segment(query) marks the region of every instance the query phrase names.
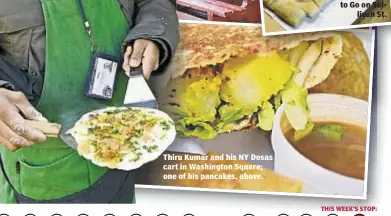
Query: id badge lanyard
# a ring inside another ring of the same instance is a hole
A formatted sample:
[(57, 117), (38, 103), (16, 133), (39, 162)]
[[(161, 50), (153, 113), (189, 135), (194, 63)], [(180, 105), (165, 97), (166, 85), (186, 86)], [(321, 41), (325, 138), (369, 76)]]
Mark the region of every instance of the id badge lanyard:
[(96, 51), (98, 54), (99, 50), (99, 49), (96, 44), (93, 36), (91, 26), (87, 18), (83, 5), (82, 0), (77, 0), (78, 5), (80, 10), (84, 25), (85, 28), (91, 43), (91, 52), (94, 54)]
[(85, 95), (92, 98), (109, 100), (113, 97), (116, 73), (120, 62), (120, 58), (107, 54), (99, 53), (99, 48), (95, 42), (91, 26), (87, 18), (83, 5), (82, 0), (77, 0), (78, 5), (80, 10), (84, 25), (86, 31), (90, 40), (91, 44), (92, 61), (90, 67), (88, 78), (86, 85), (85, 91)]

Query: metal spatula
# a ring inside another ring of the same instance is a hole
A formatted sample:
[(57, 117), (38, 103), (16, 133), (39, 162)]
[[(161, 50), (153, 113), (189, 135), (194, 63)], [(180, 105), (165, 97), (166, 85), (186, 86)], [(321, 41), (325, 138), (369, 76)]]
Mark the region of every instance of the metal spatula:
[(139, 67), (135, 68), (131, 68), (129, 72), (125, 73), (127, 74), (129, 78), (124, 103), (125, 106), (136, 107), (143, 107), (156, 109), (157, 107), (157, 101), (146, 81), (143, 74), (142, 66), (140, 65)]

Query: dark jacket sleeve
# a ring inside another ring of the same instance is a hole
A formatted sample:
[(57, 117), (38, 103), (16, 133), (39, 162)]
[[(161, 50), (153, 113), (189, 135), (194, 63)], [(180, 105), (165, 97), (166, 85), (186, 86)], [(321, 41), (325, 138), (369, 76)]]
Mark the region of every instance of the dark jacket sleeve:
[(1, 46), (0, 48), (0, 88), (6, 88), (12, 90), (14, 89), (14, 87), (9, 81), (5, 80), (5, 74), (6, 74), (4, 70), (5, 70), (5, 64), (2, 59), (1, 54)]
[(6, 88), (10, 90), (23, 92), (26, 97), (33, 105), (37, 104), (40, 96), (34, 93), (32, 83), (29, 79), (29, 78), (21, 69), (17, 68), (10, 64), (5, 61), (2, 57), (1, 52), (0, 55), (0, 88)]
[(26, 91), (28, 84), (28, 79), (23, 73), (20, 69), (16, 68), (5, 61), (3, 59), (0, 53), (0, 88), (7, 88), (11, 90), (21, 91), (28, 95), (31, 95)]
[(12, 68), (7, 64), (4, 62), (0, 54), (0, 88), (6, 88), (11, 90), (15, 90), (15, 87), (13, 81), (17, 81), (13, 79), (12, 75), (14, 72), (14, 68)]
[(7, 88), (5, 89), (13, 90), (14, 88), (12, 84), (6, 81), (2, 80), (0, 80), (0, 88)]
[(160, 47), (161, 52), (160, 57), (160, 65), (159, 72), (163, 71), (170, 61), (179, 43), (179, 23), (176, 10), (175, 0), (135, 0), (135, 11), (134, 20), (135, 24), (129, 33), (124, 43), (124, 47), (136, 39), (150, 39), (156, 42)]

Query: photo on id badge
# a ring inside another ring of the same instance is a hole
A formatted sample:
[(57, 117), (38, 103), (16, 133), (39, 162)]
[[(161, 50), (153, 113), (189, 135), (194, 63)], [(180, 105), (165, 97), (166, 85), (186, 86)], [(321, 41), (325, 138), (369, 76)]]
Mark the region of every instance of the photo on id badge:
[(88, 80), (86, 87), (86, 96), (102, 99), (111, 99), (113, 94), (114, 88), (115, 79), (118, 66), (119, 58), (105, 54), (100, 54), (98, 53), (93, 55), (93, 60), (91, 63)]
[(261, 4), (262, 20), (265, 27), (263, 30), (264, 35), (268, 36), (273, 35), (279, 35), (293, 33), (298, 33), (318, 31), (356, 28), (376, 26), (391, 25), (391, 11), (390, 0), (312, 0), (308, 1), (292, 0), (262, 0)]
[[(181, 21), (180, 26), (181, 40), (171, 65), (167, 70), (170, 77), (168, 84), (163, 86), (154, 86), (161, 109), (175, 121), (176, 138), (166, 151), (154, 161), (144, 165), (137, 172), (136, 187), (245, 193), (347, 198), (361, 199), (366, 197), (366, 190), (371, 101), (372, 76), (375, 41), (375, 30), (369, 29), (319, 32), (278, 36), (262, 36), (262, 26), (243, 24), (200, 21), (190, 23)], [(158, 84), (159, 77), (153, 77), (154, 83)]]

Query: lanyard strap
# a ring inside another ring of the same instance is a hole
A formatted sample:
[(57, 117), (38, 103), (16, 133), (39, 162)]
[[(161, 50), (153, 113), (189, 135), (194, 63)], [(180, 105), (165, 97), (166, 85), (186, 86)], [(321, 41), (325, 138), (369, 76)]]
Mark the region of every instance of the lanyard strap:
[(85, 28), (91, 42), (91, 51), (94, 52), (94, 51), (98, 51), (98, 47), (97, 47), (92, 34), (92, 30), (89, 22), (86, 15), (83, 5), (82, 0), (77, 0), (77, 1), (81, 14)]

